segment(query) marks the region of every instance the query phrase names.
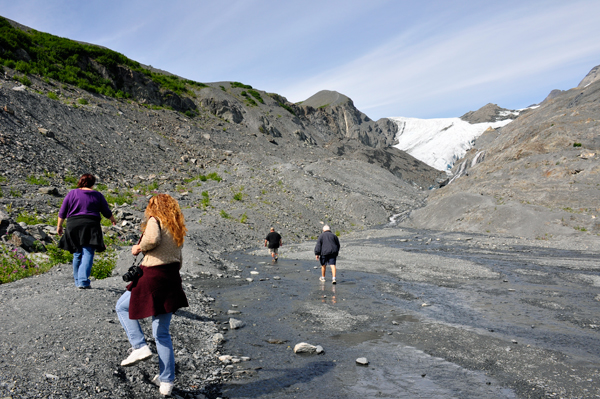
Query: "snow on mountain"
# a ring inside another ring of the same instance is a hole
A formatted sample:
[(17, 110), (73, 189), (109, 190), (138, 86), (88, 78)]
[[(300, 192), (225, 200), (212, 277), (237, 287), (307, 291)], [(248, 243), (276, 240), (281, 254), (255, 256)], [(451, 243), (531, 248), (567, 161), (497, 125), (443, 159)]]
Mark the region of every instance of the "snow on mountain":
[[(403, 117), (390, 117), (398, 126), (396, 137), (398, 143), (395, 147), (408, 153), (414, 157), (439, 170), (449, 171), (457, 160), (463, 157), (471, 147), (475, 139), (490, 127), (495, 129), (504, 126), (513, 120), (507, 119), (494, 122), (470, 123), (458, 118), (423, 119)], [(518, 111), (514, 116), (518, 116)]]

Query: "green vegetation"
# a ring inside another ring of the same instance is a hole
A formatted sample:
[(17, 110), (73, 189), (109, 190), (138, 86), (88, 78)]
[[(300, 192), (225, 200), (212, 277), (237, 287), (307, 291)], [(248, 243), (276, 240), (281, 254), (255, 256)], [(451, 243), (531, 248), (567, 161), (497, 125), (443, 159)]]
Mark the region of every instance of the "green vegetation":
[(81, 98), (77, 100), (78, 103), (82, 105), (86, 105), (88, 104), (88, 100), (84, 98)]
[(245, 224), (247, 221), (247, 217), (248, 219), (246, 212), (243, 212), (245, 213), (241, 216), (239, 222)]
[(573, 145), (573, 147), (581, 147), (582, 145), (582, 144), (578, 142), (574, 142)]
[(9, 195), (12, 197), (18, 198), (22, 197), (22, 193), (16, 189), (12, 187), (9, 190)]
[(57, 100), (59, 99), (58, 95), (54, 92), (48, 92), (47, 94), (48, 98), (52, 99), (53, 100)]
[(261, 103), (264, 104), (264, 101), (259, 93), (255, 90), (248, 90), (248, 93), (254, 97), (257, 100)]
[(50, 215), (44, 216), (39, 216), (38, 214), (25, 211), (20, 211), (16, 218), (16, 222), (19, 223), (23, 222), (28, 225), (44, 224), (51, 225), (56, 225), (58, 218), (58, 212)]
[(15, 75), (14, 77), (13, 75), (13, 79), (21, 83), (26, 86), (31, 86), (31, 80), (26, 76), (19, 76)]
[(292, 107), (291, 107), (286, 104), (279, 102), (278, 101), (278, 105), (285, 109), (289, 112), (294, 115), (296, 115)]
[(135, 198), (131, 192), (127, 191), (115, 190), (115, 192), (104, 193), (104, 195), (108, 203), (111, 204), (123, 205), (125, 203), (131, 204)]
[(187, 183), (194, 182), (192, 181), (198, 180), (202, 181), (213, 180), (218, 182), (222, 181), (222, 179), (216, 172), (212, 172), (207, 175), (203, 175), (201, 174), (184, 179), (184, 182)]
[(231, 217), (225, 210), (221, 210), (220, 213), (219, 213), (221, 217), (226, 219), (230, 219)]
[(210, 202), (209, 195), (207, 191), (204, 191), (201, 193), (202, 197), (201, 201), (199, 205), (203, 207), (204, 209), (210, 206)]
[[(180, 94), (184, 93), (195, 95), (186, 87), (198, 88), (207, 87), (205, 84), (172, 76), (155, 73), (142, 67), (138, 62), (134, 61), (115, 51), (97, 46), (81, 43), (34, 30), (25, 32), (12, 26), (6, 19), (0, 17), (0, 46), (3, 50), (2, 59), (4, 65), (26, 75), (38, 75), (45, 79), (52, 79), (67, 84), (73, 85), (87, 91), (117, 98), (128, 98), (132, 95), (127, 92), (119, 76), (118, 69), (123, 66), (144, 75), (165, 89)], [(32, 60), (27, 62), (18, 59), (17, 53), (18, 49), (24, 49)], [(24, 85), (30, 85), (31, 81), (26, 77), (14, 77)], [(105, 78), (101, 72), (104, 69), (112, 79)], [(99, 68), (92, 60), (104, 68)]]
[(76, 188), (78, 180), (78, 178), (72, 174), (68, 174), (63, 177), (64, 182), (70, 185), (70, 188)]
[(48, 180), (44, 177), (37, 177), (33, 175), (31, 175), (26, 178), (26, 182), (33, 185), (47, 185), (49, 184)]
[(252, 89), (252, 86), (243, 84), (239, 82), (231, 82), (231, 87), (234, 88)]
[(10, 249), (3, 244), (0, 244), (0, 284), (2, 284), (14, 281), (31, 276), (43, 273), (50, 269), (53, 266), (48, 263), (40, 265), (37, 264), (22, 253), (17, 249)]
[[(239, 190), (238, 192), (234, 192), (233, 199), (235, 201), (242, 201), (244, 196), (243, 191), (244, 187), (242, 185)], [(233, 188), (232, 189), (233, 191)]]

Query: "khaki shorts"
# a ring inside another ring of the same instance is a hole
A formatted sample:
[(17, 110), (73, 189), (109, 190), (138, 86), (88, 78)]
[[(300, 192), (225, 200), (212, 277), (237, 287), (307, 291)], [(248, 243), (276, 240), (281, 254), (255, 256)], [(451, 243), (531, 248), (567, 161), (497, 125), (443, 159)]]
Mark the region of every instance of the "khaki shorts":
[(268, 248), (269, 252), (269, 254), (278, 254), (278, 248)]

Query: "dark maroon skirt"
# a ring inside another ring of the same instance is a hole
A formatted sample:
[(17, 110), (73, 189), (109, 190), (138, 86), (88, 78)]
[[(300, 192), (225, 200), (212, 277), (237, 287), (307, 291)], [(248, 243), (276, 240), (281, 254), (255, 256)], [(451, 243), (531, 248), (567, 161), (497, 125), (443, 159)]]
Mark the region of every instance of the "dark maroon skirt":
[(138, 280), (131, 283), (127, 286), (127, 290), (131, 291), (131, 295), (129, 309), (129, 319), (141, 319), (152, 316), (174, 312), (180, 308), (189, 306), (186, 295), (183, 290), (181, 277), (179, 273), (180, 263), (172, 263), (163, 265), (150, 267), (142, 266), (143, 274)]

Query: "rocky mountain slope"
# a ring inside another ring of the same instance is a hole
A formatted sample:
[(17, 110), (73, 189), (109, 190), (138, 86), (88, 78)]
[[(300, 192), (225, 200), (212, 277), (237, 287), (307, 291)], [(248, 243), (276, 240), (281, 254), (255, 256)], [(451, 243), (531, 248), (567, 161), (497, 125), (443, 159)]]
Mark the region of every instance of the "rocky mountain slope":
[(410, 225), (439, 229), (513, 234), (546, 239), (559, 235), (598, 234), (600, 227), (597, 217), (600, 210), (600, 196), (598, 178), (600, 167), (598, 152), (600, 148), (600, 83), (597, 76), (598, 67), (595, 67), (579, 86), (547, 98), (538, 108), (529, 111), (499, 130), (488, 132), (482, 140), (478, 139), (465, 158), (457, 163), (453, 171), (462, 176), (430, 196), (427, 207), (412, 212)]
[[(344, 101), (317, 106), (292, 104), (280, 95), (265, 92), (238, 82), (201, 83), (177, 79), (178, 92), (169, 89), (162, 77), (146, 72), (133, 61), (114, 64), (103, 76), (125, 96), (111, 96), (93, 91), (33, 73), (24, 73), (23, 61), (36, 59), (23, 49), (5, 50), (2, 57), (18, 54), (19, 62), (5, 61), (0, 86), (0, 152), (6, 161), (0, 167), (1, 203), (10, 218), (24, 212), (48, 216), (54, 213), (70, 186), (65, 182), (84, 172), (97, 174), (104, 194), (123, 199), (130, 207), (125, 211), (141, 217), (146, 196), (154, 192), (168, 192), (176, 196), (184, 207), (190, 224), (204, 245), (220, 250), (256, 246), (272, 224), (287, 240), (298, 241), (318, 235), (322, 223), (329, 223), (339, 234), (387, 222), (390, 216), (424, 205), (427, 192), (423, 189), (434, 185), (439, 172), (399, 150), (389, 147), (395, 125), (384, 120), (373, 122), (354, 107), (351, 100), (341, 95)], [(86, 47), (78, 58), (89, 69), (104, 71), (104, 66), (92, 57), (94, 52)], [(46, 186), (57, 186), (58, 194), (47, 194)]]

